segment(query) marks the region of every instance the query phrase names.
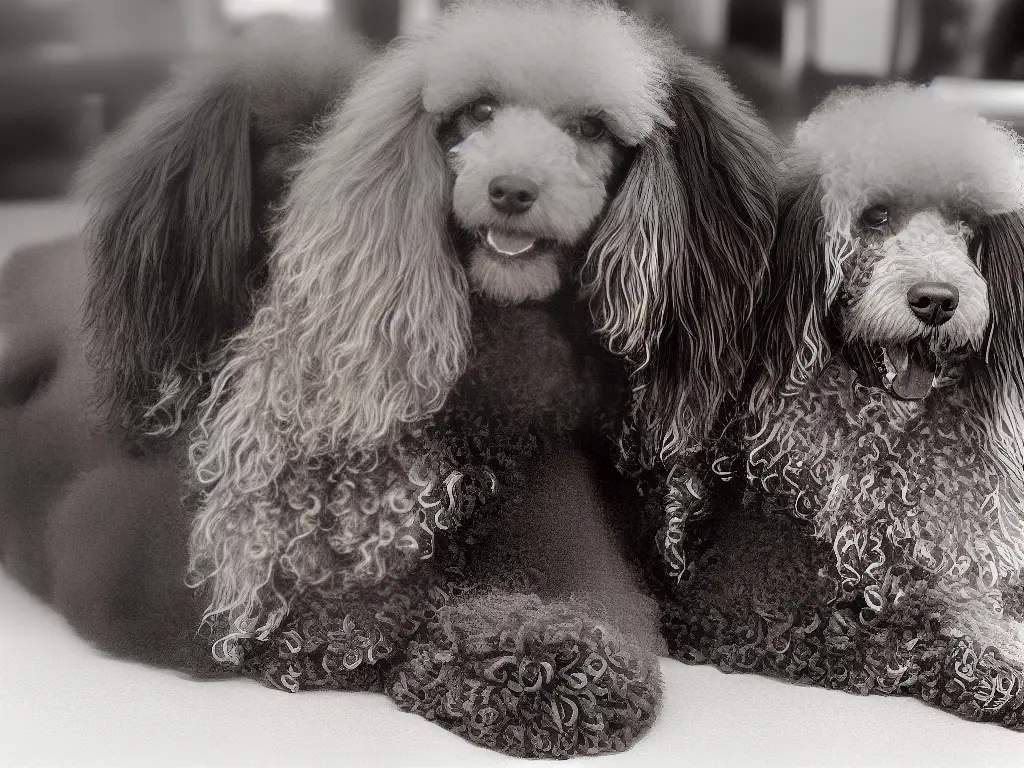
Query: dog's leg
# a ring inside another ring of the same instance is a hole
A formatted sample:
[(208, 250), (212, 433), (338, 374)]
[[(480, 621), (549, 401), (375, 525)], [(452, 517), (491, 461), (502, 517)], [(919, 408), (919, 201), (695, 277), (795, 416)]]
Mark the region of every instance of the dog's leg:
[(1003, 597), (1003, 615), (996, 615), (983, 595), (957, 588), (943, 591), (910, 569), (892, 569), (874, 608), (865, 599), (862, 589), (845, 592), (831, 545), (810, 536), (806, 525), (768, 503), (764, 505), (720, 505), (710, 524), (712, 545), (701, 552), (686, 583), (679, 585), (664, 606), (665, 632), (673, 657), (685, 662), (709, 662), (726, 671), (758, 673), (854, 693), (916, 696), (968, 719), (993, 722), (1024, 731), (1024, 595)]
[(953, 712), (969, 720), (997, 723), (1015, 730), (1024, 731), (1024, 666), (996, 647), (967, 638), (951, 641), (931, 656), (933, 660), (922, 675), (918, 693), (924, 700)]
[(457, 573), (445, 571), (427, 560), (415, 573), (398, 583), (392, 581), (338, 598), (322, 596), (313, 588), (294, 598), (285, 621), (268, 638), (258, 637), (241, 640), (238, 647), (240, 657), (239, 672), (258, 681), (289, 692), (324, 689), (368, 691), (383, 691), (381, 673), (395, 661), (402, 658), (409, 640), (427, 624), (435, 620), (439, 610), (465, 589)]
[[(474, 552), (469, 578), (483, 586), (446, 604), (409, 647), (408, 660), (393, 671), (390, 694), (402, 708), (419, 713), (480, 744), (515, 755), (550, 757), (626, 750), (655, 718), (661, 697), (661, 679), (656, 653), (662, 649), (655, 604), (642, 595), (635, 576), (608, 526), (605, 504), (586, 455), (568, 447), (539, 463), (527, 477), (527, 492), (497, 520), (489, 542)], [(525, 591), (523, 585), (532, 581), (536, 589)]]

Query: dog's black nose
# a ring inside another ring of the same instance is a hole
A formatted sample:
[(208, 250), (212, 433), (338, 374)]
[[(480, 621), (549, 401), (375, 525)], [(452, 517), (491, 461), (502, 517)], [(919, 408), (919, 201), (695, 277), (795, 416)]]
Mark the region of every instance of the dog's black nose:
[(914, 314), (923, 322), (930, 325), (939, 326), (951, 319), (955, 313), (959, 302), (959, 293), (957, 288), (950, 283), (922, 281), (911, 286), (907, 293), (907, 300)]
[(492, 205), (502, 213), (511, 215), (524, 213), (530, 209), (537, 199), (539, 192), (538, 185), (525, 177), (513, 175), (504, 175), (493, 178), (489, 184), (489, 194)]

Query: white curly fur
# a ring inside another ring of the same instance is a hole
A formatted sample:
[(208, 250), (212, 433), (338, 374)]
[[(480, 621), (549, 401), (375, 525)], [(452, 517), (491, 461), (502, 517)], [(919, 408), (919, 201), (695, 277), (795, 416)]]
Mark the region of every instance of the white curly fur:
[[(822, 249), (826, 288), (823, 295), (814, 297), (814, 308), (806, 316), (796, 358), (785, 384), (787, 392), (796, 391), (826, 365), (831, 355), (822, 322), (842, 286), (844, 266), (862, 245), (853, 230), (863, 209), (876, 203), (911, 202), (920, 211), (942, 205), (978, 216), (997, 215), (1024, 209), (1024, 141), (1012, 130), (944, 101), (924, 88), (898, 83), (865, 88), (837, 88), (800, 126), (779, 167), (783, 178), (812, 179), (821, 189)], [(980, 327), (989, 321), (988, 309), (977, 306), (985, 299), (973, 264), (946, 264), (962, 279), (972, 317), (956, 336), (961, 340), (978, 343)], [(763, 387), (756, 385), (755, 405), (764, 404)], [(887, 310), (877, 305), (872, 311), (878, 320)], [(858, 323), (860, 332), (868, 333), (863, 315)], [(870, 296), (861, 309), (867, 311), (874, 302)], [(891, 315), (882, 323), (891, 325)], [(889, 310), (900, 310), (890, 303)]]
[(495, 301), (514, 304), (529, 301), (539, 301), (554, 295), (561, 286), (563, 269), (559, 263), (559, 255), (549, 251), (542, 252), (526, 260), (509, 260), (489, 254), (485, 249), (478, 248), (469, 258), (468, 273), (470, 282), (476, 290)]
[[(233, 341), (231, 358), (217, 379), (192, 450), (198, 479), (209, 489), (192, 531), (192, 570), (211, 582), (211, 615), (228, 614), (234, 635), (248, 636), (259, 630), (254, 615), (271, 617), (259, 629), (271, 629), (283, 614), (285, 599), (277, 594), (278, 610), (265, 610), (261, 595), (281, 568), (304, 585), (329, 580), (334, 560), (324, 555), (316, 538), (322, 481), (315, 480), (322, 456), (345, 456), (346, 477), (337, 485), (332, 513), (338, 527), (359, 529), (371, 550), (364, 578), (379, 579), (383, 548), (398, 557), (409, 549), (391, 531), (411, 524), (418, 488), (401, 468), (383, 474), (386, 482), (365, 486), (384, 458), (377, 450), (394, 439), (397, 429), (439, 407), (464, 367), (467, 352), (468, 306), (465, 274), (449, 251), (445, 219), (450, 206), (444, 159), (437, 146), (434, 120), (420, 109), (420, 66), (415, 47), (406, 46), (384, 65), (373, 67), (328, 128), (326, 136), (297, 175), (288, 200), (308, 200), (312, 205), (287, 205), (279, 224), (268, 296), (249, 327)], [(323, 216), (324, 203), (348, 214), (346, 220)], [(345, 506), (354, 493), (360, 504)], [(344, 552), (358, 545), (341, 541)]]
[[(576, 140), (538, 110), (509, 107), (500, 111), (487, 126), (472, 134), (451, 153), (449, 163), (456, 172), (453, 191), (453, 213), (462, 225), (471, 231), (491, 226), (570, 244), (578, 240), (601, 213), (607, 197), (607, 181), (612, 170), (610, 152), (595, 152), (593, 147), (578, 148)], [(535, 205), (527, 212), (513, 219), (496, 211), (490, 202), (487, 192), (490, 180), (501, 175), (523, 176), (538, 184), (542, 192)]]
[[(1011, 130), (943, 101), (925, 89), (908, 85), (889, 85), (865, 89), (841, 89), (829, 96), (799, 128), (788, 154), (790, 163), (814, 165), (823, 178), (826, 209), (837, 212), (857, 212), (884, 196), (900, 199), (925, 195), (935, 200), (968, 202), (990, 215), (1024, 208), (1024, 152), (1021, 138)], [(842, 218), (829, 220), (842, 226)]]
[[(915, 694), (972, 717), (1019, 727), (1021, 670), (1008, 667), (997, 681), (969, 665), (949, 674), (950, 647), (974, 643), (1001, 660), (1024, 661), (1019, 595), (1024, 569), (1024, 415), (1021, 398), (1024, 362), (1024, 198), (1024, 164), (1021, 143), (1003, 128), (939, 102), (924, 91), (900, 85), (843, 92), (827, 100), (800, 131), (783, 170), (780, 233), (775, 245), (773, 278), (777, 283), (761, 345), (773, 386), (790, 374), (791, 387), (762, 397), (743, 434), (748, 480), (742, 507), (688, 499), (682, 483), (667, 506), (666, 549), (676, 548), (685, 521), (719, 510), (721, 522), (705, 537), (688, 585), (679, 592), (684, 606), (665, 626), (678, 622), (681, 659), (700, 654), (729, 669), (764, 671), (796, 680), (851, 690)], [(885, 388), (871, 346), (939, 338), (951, 343), (931, 350), (946, 379), (904, 401)], [(947, 281), (960, 289), (960, 306), (949, 323), (925, 327), (908, 307), (908, 288), (919, 280)], [(882, 203), (892, 215), (861, 217), (866, 207)], [(674, 570), (689, 565), (685, 554), (668, 558)]]
[[(416, 501), (427, 479), (388, 449), (403, 428), (439, 408), (464, 368), (468, 354), (468, 280), (451, 247), (445, 221), (453, 207), (446, 160), (435, 137), (445, 107), (431, 95), (430, 82), (464, 82), (468, 78), (443, 68), (459, 38), (475, 25), (501, 30), (508, 20), (527, 18), (514, 3), (486, 3), (456, 13), (438, 35), (403, 41), (365, 74), (298, 172), (277, 226), (269, 290), (251, 325), (233, 341), (229, 359), (215, 383), (191, 450), (196, 473), (206, 492), (191, 538), (193, 580), (207, 583), (212, 598), (207, 618), (226, 617), (230, 628), (214, 648), (220, 659), (233, 658), (233, 639), (269, 631), (281, 620), (289, 600), (274, 586), (282, 575), (298, 583), (343, 591), (399, 574), (417, 560), (418, 542), (400, 532), (415, 529)], [(551, 21), (584, 18), (581, 4), (546, 4)], [(329, 470), (331, 456), (344, 468), (329, 492), (318, 475)], [(596, 16), (622, 24), (627, 18), (598, 3)], [(489, 48), (471, 34), (462, 42), (479, 56)], [(335, 579), (339, 555), (356, 556), (356, 562)], [(323, 548), (325, 512), (338, 533), (327, 532), (328, 553)], [(588, 71), (588, 61), (575, 61), (570, 69)], [(493, 73), (494, 82), (513, 82), (503, 73)], [(626, 103), (624, 108), (640, 115), (640, 104)], [(344, 212), (342, 217), (324, 216), (327, 209)], [(520, 28), (540, 29), (534, 18)], [(590, 205), (587, 222), (600, 210)]]
[(425, 59), (424, 107), (432, 113), (444, 113), (496, 88), (492, 95), (507, 103), (525, 100), (542, 107), (599, 110), (614, 132), (629, 144), (638, 144), (659, 125), (668, 126), (673, 123), (663, 107), (669, 86), (665, 42), (612, 3), (600, 0), (524, 0), (515, 2), (487, 2), (457, 3), (456, 10), (432, 35), (432, 55)]
[[(993, 461), (1015, 478), (1024, 473), (1024, 395), (1021, 391), (1021, 317), (1024, 307), (1011, 305), (1004, 310), (1010, 316), (996, 317), (990, 302), (992, 289), (979, 266), (986, 261), (1020, 262), (1019, 254), (978, 251), (973, 262), (964, 248), (972, 233), (959, 228), (953, 232), (934, 207), (953, 206), (978, 216), (1019, 215), (1024, 206), (1024, 141), (1008, 128), (945, 102), (925, 89), (900, 83), (857, 89), (841, 89), (831, 94), (800, 127), (780, 166), (783, 180), (809, 179), (821, 189), (821, 238), (825, 291), (809, 302), (784, 394), (791, 397), (823, 370), (833, 356), (823, 327), (848, 271), (848, 262), (863, 245), (853, 233), (855, 221), (865, 207), (880, 200), (899, 204), (912, 200), (919, 211), (896, 236), (887, 238), (884, 257), (877, 260), (865, 292), (851, 309), (847, 339), (856, 335), (880, 343), (886, 334), (899, 340), (909, 336), (903, 304), (886, 285), (889, 260), (901, 291), (908, 279), (951, 279), (960, 288), (965, 314), (949, 331), (957, 342), (981, 349), (987, 374), (970, 382), (976, 413), (972, 415), (987, 433)], [(920, 264), (921, 256), (936, 256), (942, 264)]]
[(931, 332), (936, 339), (946, 340), (957, 348), (970, 345), (975, 349), (980, 349), (989, 321), (988, 291), (985, 280), (970, 259), (965, 232), (944, 222), (937, 212), (927, 211), (914, 216), (901, 231), (884, 242), (881, 256), (875, 264), (863, 294), (852, 308), (846, 333), (848, 337), (881, 344), (908, 341), (922, 335), (922, 324), (914, 315), (906, 299), (910, 287), (920, 281), (946, 282), (955, 286), (959, 293), (959, 303), (953, 317)]

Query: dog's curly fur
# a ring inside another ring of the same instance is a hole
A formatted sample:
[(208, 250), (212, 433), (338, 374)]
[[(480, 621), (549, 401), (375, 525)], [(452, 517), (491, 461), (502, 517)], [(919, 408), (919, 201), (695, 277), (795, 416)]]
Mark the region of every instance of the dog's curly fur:
[[(615, 467), (623, 452), (641, 467), (690, 450), (708, 434), (715, 412), (738, 392), (776, 216), (772, 137), (715, 71), (677, 50), (668, 38), (604, 2), (536, 0), (460, 5), (425, 39), (398, 42), (366, 70), (341, 101), (365, 54), (358, 42), (314, 46), (288, 38), (184, 75), (94, 157), (84, 177), (96, 210), (84, 239), (16, 255), (0, 280), (5, 345), (0, 386), (0, 556), (17, 577), (53, 603), (84, 634), (107, 651), (203, 674), (217, 673), (209, 647), (244, 673), (286, 690), (329, 687), (386, 691), (397, 703), (481, 744), (519, 755), (560, 756), (625, 749), (655, 717), (661, 694), (656, 654), (662, 649), (654, 603), (641, 595), (630, 562), (637, 489)], [(541, 195), (529, 216), (496, 214), (487, 201), (489, 179), (502, 173), (534, 178)], [(203, 589), (185, 589), (187, 526), (195, 510), (191, 559)], [(203, 486), (186, 495), (187, 442), (195, 431), (194, 463)], [(506, 260), (499, 248), (534, 239), (529, 259)], [(213, 599), (208, 633), (197, 635), (203, 599)], [(492, 88), (482, 121), (466, 107)]]
[[(643, 466), (689, 451), (709, 437), (719, 411), (738, 394), (753, 339), (751, 312), (759, 298), (775, 221), (774, 140), (719, 74), (611, 3), (579, 0), (456, 3), (433, 32), (396, 43), (365, 71), (301, 165), (277, 221), (267, 287), (252, 321), (230, 343), (199, 422), (191, 454), (202, 491), (191, 540), (192, 572), (212, 600), (206, 616), (216, 657), (282, 687), (384, 687), (400, 705), (490, 747), (521, 755), (561, 756), (625, 749), (650, 722), (660, 701), (657, 624), (616, 531), (637, 500), (632, 483), (614, 470), (621, 450)], [(488, 201), (491, 181), (513, 175), (534, 184), (538, 196), (529, 211), (514, 216)], [(510, 259), (495, 242), (530, 242), (528, 256)]]
[[(762, 310), (764, 332), (750, 382), (754, 412), (741, 427), (741, 466), (724, 450), (714, 473), (680, 463), (657, 510), (670, 590), (663, 614), (672, 654), (687, 661), (710, 661), (727, 670), (755, 671), (860, 693), (911, 694), (972, 719), (1024, 728), (1024, 419), (1022, 409), (1024, 318), (1024, 145), (1013, 132), (938, 101), (925, 90), (897, 85), (835, 93), (802, 124), (783, 164), (779, 234), (773, 256), (774, 295)], [(907, 289), (920, 281), (940, 281), (959, 289), (959, 306), (944, 325), (927, 325), (915, 316)], [(746, 484), (722, 482), (737, 469), (748, 477)]]

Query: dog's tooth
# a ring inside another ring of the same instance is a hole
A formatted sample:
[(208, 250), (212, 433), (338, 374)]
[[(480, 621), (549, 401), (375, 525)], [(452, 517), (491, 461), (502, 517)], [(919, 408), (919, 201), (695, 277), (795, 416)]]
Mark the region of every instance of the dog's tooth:
[(883, 358), (883, 364), (885, 368), (884, 382), (888, 387), (895, 378), (897, 371), (891, 357), (889, 348), (883, 348), (882, 352)]

